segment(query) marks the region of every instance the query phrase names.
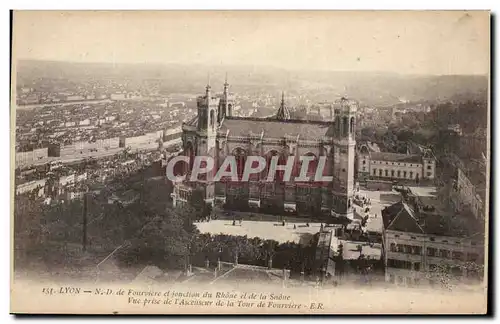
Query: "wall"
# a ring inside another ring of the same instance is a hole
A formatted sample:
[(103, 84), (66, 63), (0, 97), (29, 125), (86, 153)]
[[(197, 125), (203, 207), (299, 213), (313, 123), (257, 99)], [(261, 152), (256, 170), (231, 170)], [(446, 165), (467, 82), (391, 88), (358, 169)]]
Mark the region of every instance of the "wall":
[[(408, 179), (415, 180), (417, 177), (422, 180), (422, 163), (391, 162), (393, 161), (370, 161), (370, 177), (379, 177), (389, 179)], [(380, 170), (382, 170), (382, 174), (380, 174)], [(385, 171), (387, 170), (387, 176)], [(397, 175), (399, 170), (399, 176)], [(406, 171), (406, 177), (404, 176)], [(394, 170), (394, 175), (392, 175), (393, 173)]]
[(29, 192), (39, 187), (44, 187), (47, 180), (46, 177), (45, 179), (37, 180), (25, 183), (17, 186), (16, 189), (16, 194), (21, 194)]
[(390, 191), (392, 190), (392, 183), (387, 181), (367, 180), (366, 183), (366, 185), (369, 190), (373, 190)]
[(476, 188), (475, 187), (470, 180), (462, 170), (458, 168), (457, 174), (456, 195), (452, 198), (453, 202), (458, 209), (465, 207), (471, 210), (477, 219), (479, 217), (484, 217), (484, 203), (480, 197), (476, 192)]
[(42, 148), (40, 149), (36, 149), (32, 151), (22, 152), (17, 152), (15, 158), (16, 163), (16, 167), (21, 167), (29, 165), (34, 163), (40, 160), (42, 160), (48, 157), (48, 148)]
[(132, 149), (138, 149), (153, 148), (158, 146), (158, 142), (157, 141), (162, 138), (163, 138), (163, 131), (156, 131), (158, 132), (153, 132), (145, 134), (140, 136), (130, 137), (125, 138), (125, 147), (129, 147)]

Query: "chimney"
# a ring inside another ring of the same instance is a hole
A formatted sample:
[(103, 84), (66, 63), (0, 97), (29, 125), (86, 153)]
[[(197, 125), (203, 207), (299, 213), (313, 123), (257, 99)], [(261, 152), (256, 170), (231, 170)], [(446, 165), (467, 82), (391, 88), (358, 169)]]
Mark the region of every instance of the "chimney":
[(210, 266), (210, 262), (208, 258), (205, 260), (205, 267), (208, 269)]
[(272, 257), (270, 257), (268, 261), (268, 268), (269, 270), (272, 269)]

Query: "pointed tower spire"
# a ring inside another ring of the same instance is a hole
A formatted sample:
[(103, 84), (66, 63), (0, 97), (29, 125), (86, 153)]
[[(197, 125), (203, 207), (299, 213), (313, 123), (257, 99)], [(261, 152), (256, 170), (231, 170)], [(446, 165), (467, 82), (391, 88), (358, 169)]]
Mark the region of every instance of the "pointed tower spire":
[(210, 73), (208, 73), (207, 79), (206, 94), (207, 99), (210, 99), (210, 92), (211, 88), (210, 83)]
[(227, 98), (229, 83), (228, 85), (227, 76), (227, 71), (225, 75), (224, 90), (224, 94)]
[(285, 104), (284, 93), (284, 91), (282, 91), (282, 98), (281, 102), (280, 107), (278, 110), (276, 117), (279, 120), (286, 120), (290, 119), (290, 113), (288, 109)]

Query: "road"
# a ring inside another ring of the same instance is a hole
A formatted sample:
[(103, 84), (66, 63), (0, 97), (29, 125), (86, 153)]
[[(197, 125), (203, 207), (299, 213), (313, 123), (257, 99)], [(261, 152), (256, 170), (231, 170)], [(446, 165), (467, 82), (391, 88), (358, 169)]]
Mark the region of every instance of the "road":
[[(369, 220), (368, 218), (366, 229), (369, 231), (380, 232), (381, 234), (383, 225), (382, 218), (382, 210), (386, 207), (392, 205), (400, 200), (400, 194), (395, 191), (382, 191), (360, 190), (357, 194), (364, 197), (369, 198), (371, 202), (369, 214)], [(360, 214), (364, 216), (365, 214), (364, 210), (366, 207), (361, 207), (354, 204), (356, 211)]]

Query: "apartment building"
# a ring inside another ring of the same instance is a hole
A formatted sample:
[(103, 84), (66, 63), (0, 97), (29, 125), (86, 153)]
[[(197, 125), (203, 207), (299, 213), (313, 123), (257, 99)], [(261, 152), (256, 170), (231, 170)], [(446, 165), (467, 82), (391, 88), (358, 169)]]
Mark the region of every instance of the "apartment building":
[(471, 283), (476, 282), (483, 277), (482, 268), (484, 261), (484, 223), (474, 222), (474, 218), (463, 215), (449, 214), (439, 207), (437, 197), (422, 197), (410, 192), (406, 198), (399, 202), (387, 207), (382, 211), (383, 223), (383, 238), (384, 260), (386, 268), (386, 281), (395, 284), (409, 286), (416, 286), (422, 284), (439, 285), (444, 276), (453, 281), (467, 282)]

